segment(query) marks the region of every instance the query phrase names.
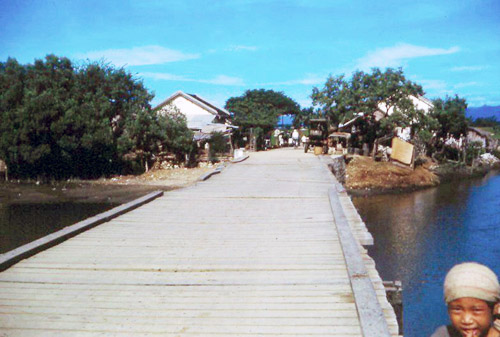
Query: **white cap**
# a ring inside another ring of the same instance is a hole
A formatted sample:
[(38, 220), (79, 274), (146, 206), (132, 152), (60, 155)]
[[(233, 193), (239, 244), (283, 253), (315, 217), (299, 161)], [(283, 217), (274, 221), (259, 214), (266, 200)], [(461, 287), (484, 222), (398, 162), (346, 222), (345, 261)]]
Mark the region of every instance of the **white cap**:
[(489, 302), (497, 302), (500, 298), (500, 287), (498, 279), (494, 272), (486, 266), (473, 262), (469, 262), (456, 265), (450, 270), (446, 276), (444, 284), (444, 292), (445, 302), (448, 303), (458, 298), (469, 297), (480, 299)]

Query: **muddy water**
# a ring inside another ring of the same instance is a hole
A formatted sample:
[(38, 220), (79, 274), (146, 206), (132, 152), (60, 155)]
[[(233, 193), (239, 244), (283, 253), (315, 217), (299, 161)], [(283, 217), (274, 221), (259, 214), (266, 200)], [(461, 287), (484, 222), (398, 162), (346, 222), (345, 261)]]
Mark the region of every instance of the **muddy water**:
[(54, 202), (51, 203), (7, 204), (9, 205), (0, 204), (0, 253), (4, 253), (17, 247), (35, 240), (39, 238), (82, 220), (110, 209), (117, 205), (110, 203), (65, 202), (63, 203)]
[(375, 240), (375, 246), (369, 248), (369, 253), (375, 260), (380, 274), (384, 280), (399, 280), (403, 281), (404, 331), (405, 337), (430, 336), (436, 327), (449, 322), (443, 301), (442, 284), (446, 273), (454, 264), (467, 261), (476, 261), (487, 265), (500, 275), (500, 176), (498, 172), (479, 180), (456, 182), (442, 185), (432, 189), (405, 194), (362, 197), (353, 197), (353, 201)]

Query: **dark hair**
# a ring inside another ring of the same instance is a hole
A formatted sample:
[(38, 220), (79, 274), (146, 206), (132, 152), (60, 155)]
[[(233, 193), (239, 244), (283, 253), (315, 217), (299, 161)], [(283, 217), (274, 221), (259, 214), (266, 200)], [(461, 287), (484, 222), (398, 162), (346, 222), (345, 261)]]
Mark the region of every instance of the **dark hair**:
[(493, 314), (494, 305), (495, 307), (496, 302), (493, 302), (485, 301), (492, 312)]

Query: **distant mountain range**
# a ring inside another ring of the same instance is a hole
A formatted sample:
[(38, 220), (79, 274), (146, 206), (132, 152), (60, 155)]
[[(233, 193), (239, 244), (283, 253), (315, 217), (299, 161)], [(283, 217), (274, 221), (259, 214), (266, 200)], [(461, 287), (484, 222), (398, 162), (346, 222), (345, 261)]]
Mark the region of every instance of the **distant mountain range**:
[(466, 112), (466, 116), (471, 118), (474, 120), (478, 118), (481, 118), (496, 117), (497, 120), (500, 121), (500, 106), (487, 106), (485, 105), (481, 107), (471, 107), (467, 108)]

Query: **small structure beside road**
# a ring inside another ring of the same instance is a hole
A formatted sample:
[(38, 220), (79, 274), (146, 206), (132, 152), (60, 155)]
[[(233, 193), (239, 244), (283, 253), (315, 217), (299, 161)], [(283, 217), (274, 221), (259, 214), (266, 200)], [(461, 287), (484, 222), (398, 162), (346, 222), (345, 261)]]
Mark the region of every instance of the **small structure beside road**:
[(232, 125), (230, 120), (231, 116), (230, 112), (213, 104), (197, 95), (193, 94), (187, 94), (181, 91), (177, 91), (155, 108), (161, 114), (171, 113), (173, 111), (177, 111), (185, 116), (188, 128), (194, 132), (194, 141), (196, 141), (201, 153), (201, 158), (205, 160), (209, 160), (211, 156), (210, 141), (216, 134), (222, 135), (227, 143), (227, 153), (223, 154), (231, 156), (233, 151), (232, 138), (232, 131), (238, 127)]
[(491, 133), (476, 127), (468, 127), (467, 132), (467, 143), (480, 143), (482, 148), (489, 150), (495, 150), (499, 145), (498, 140), (493, 138)]

